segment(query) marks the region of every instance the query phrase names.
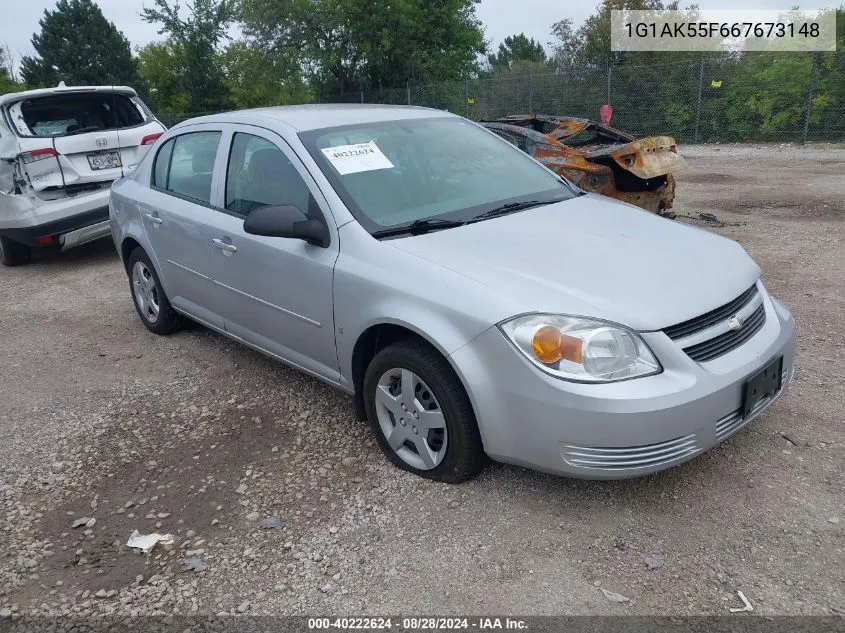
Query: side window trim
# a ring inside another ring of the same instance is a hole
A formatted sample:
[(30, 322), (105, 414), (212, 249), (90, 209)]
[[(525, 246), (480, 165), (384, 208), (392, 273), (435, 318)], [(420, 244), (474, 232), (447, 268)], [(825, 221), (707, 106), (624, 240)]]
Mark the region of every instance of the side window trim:
[(218, 148), (214, 166), (212, 183), (211, 202), (210, 208), (216, 211), (221, 211), (229, 213), (225, 209), (225, 182), (228, 165), (228, 158), (231, 148), (234, 136), (233, 129), (233, 125), (229, 123), (220, 124), (219, 128), (222, 134)]
[(228, 202), (229, 174), (232, 162), (232, 154), (235, 148), (235, 142), (238, 132), (237, 128), (230, 131), (228, 147), (226, 154), (226, 160), (222, 174), (221, 181), (220, 204), (224, 211), (228, 213), (232, 213), (240, 218), (241, 215), (233, 212), (228, 209)]
[(165, 176), (164, 189), (170, 192), (170, 178), (173, 159), (173, 155), (176, 143), (176, 139), (179, 137), (174, 137), (169, 140), (167, 144), (171, 145), (167, 162), (167, 170)]
[[(174, 142), (175, 137), (171, 137), (166, 141), (156, 150), (152, 163), (152, 167), (149, 173), (149, 187), (155, 189), (159, 189), (157, 182), (157, 176), (158, 164), (163, 152)], [(169, 178), (170, 164), (172, 160), (172, 149), (167, 161), (167, 169), (164, 176), (166, 188)]]

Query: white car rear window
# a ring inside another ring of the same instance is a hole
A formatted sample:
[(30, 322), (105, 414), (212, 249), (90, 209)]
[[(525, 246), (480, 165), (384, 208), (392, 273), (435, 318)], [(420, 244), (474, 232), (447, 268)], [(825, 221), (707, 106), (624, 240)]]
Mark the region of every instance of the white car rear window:
[(76, 93), (56, 94), (33, 98), (12, 104), (9, 108), (10, 118), (20, 136), (29, 137), (50, 137), (133, 127), (146, 123), (149, 119), (141, 104), (130, 96), (123, 94), (97, 92), (95, 93)]

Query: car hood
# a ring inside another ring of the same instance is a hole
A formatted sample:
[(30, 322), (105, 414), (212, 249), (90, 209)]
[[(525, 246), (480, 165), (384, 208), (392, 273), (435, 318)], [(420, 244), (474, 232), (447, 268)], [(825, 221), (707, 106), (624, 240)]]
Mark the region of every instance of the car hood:
[(524, 310), (583, 315), (618, 322), (641, 331), (656, 330), (693, 318), (731, 301), (757, 281), (761, 270), (738, 243), (709, 232), (657, 216), (642, 210), (592, 193), (581, 197), (456, 228), (394, 240), (384, 243), (470, 278), (505, 296)]

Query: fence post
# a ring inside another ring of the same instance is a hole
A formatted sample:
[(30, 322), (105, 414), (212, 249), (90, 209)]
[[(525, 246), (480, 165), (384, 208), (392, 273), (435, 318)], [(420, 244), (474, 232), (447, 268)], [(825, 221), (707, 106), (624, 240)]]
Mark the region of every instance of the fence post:
[(612, 67), (612, 63), (613, 62), (609, 61), (607, 71), (607, 98), (606, 103), (611, 104), (611, 95)]
[(699, 138), (700, 122), (700, 118), (702, 102), (702, 96), (704, 72), (705, 60), (702, 54), (700, 61), (698, 89), (694, 134), (694, 143), (698, 144)]
[(532, 114), (534, 110), (533, 101), (534, 90), (533, 81), (533, 69), (529, 67), (528, 74), (528, 112)]
[(410, 87), (409, 82), (406, 82), (406, 89), (407, 105), (411, 105), (411, 91)]
[(363, 104), (364, 102), (364, 92), (361, 88), (360, 93), (360, 103)]
[(469, 111), (469, 91), (468, 78), (468, 74), (464, 74), (464, 98), (465, 104), (466, 118), (470, 118)]
[(807, 104), (804, 126), (802, 143), (806, 145), (808, 138), (812, 102), (815, 90), (818, 56), (818, 52), (814, 52), (812, 59), (811, 77), (810, 82)]

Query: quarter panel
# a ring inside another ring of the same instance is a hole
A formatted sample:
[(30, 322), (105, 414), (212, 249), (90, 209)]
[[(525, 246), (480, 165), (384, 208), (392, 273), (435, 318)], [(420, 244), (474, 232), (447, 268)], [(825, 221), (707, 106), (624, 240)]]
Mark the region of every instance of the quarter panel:
[[(109, 217), (112, 236), (117, 251), (124, 265), (123, 255), (121, 246), (125, 239), (132, 238), (141, 245), (151, 258), (156, 269), (160, 270), (144, 230), (139, 209), (139, 200), (143, 195), (143, 188), (139, 186), (137, 182), (127, 179), (122, 179), (112, 186), (109, 198)], [(162, 285), (167, 293), (166, 279), (159, 274)]]

